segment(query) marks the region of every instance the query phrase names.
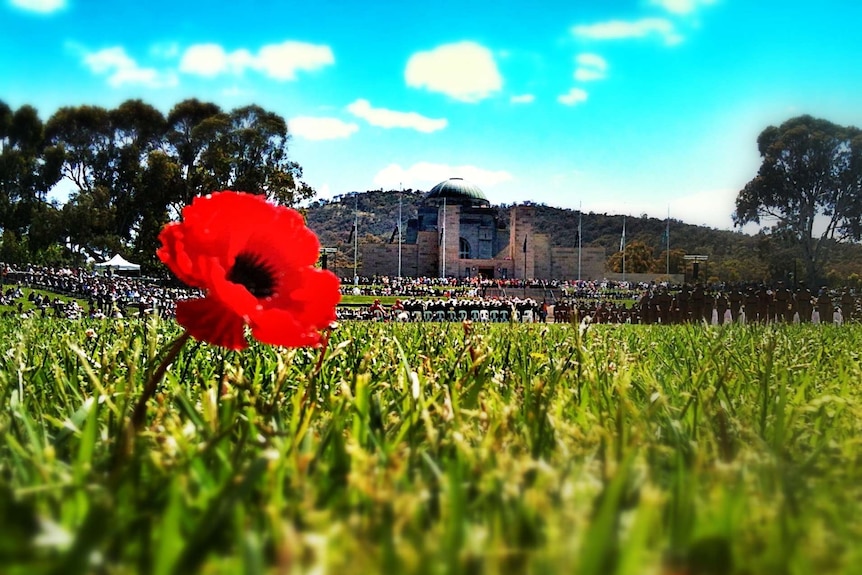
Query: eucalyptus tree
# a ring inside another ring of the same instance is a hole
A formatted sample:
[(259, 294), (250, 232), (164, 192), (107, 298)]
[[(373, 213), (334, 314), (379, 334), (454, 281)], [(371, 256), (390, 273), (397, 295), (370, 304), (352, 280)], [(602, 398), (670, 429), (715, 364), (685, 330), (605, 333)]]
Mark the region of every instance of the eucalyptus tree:
[(820, 279), (831, 248), (837, 243), (859, 241), (862, 237), (862, 132), (854, 127), (846, 127), (806, 115), (793, 118), (776, 127), (771, 125), (760, 133), (757, 143), (762, 162), (757, 175), (739, 192), (733, 217), (736, 226), (767, 221), (772, 224), (770, 231), (795, 245), (803, 263), (807, 281), (811, 283)]
[(166, 205), (172, 208), (173, 215), (178, 217), (179, 211), (196, 196), (205, 194), (215, 190), (218, 183), (205, 159), (215, 155), (209, 150), (215, 146), (221, 135), (228, 128), (228, 116), (215, 104), (194, 99), (187, 99), (175, 105), (167, 115), (166, 150), (168, 158), (177, 167), (183, 185), (177, 193), (170, 197)]
[(13, 111), (5, 102), (0, 101), (0, 227), (3, 231), (5, 242), (21, 246), (32, 230), (34, 220), (38, 220), (41, 233), (35, 234), (27, 249), (20, 252), (22, 257), (27, 257), (29, 251), (42, 249), (54, 241), (53, 231), (46, 226), (52, 207), (47, 204), (47, 194), (60, 179), (61, 154), (57, 148), (47, 145), (44, 136), (44, 126), (35, 108), (25, 105)]
[(289, 158), (288, 147), (290, 137), (287, 123), (281, 116), (254, 104), (225, 112), (214, 104), (192, 99), (178, 103), (168, 115), (168, 153), (179, 168), (185, 184), (183, 194), (170, 203), (176, 213), (194, 197), (217, 190), (230, 189), (265, 195), (270, 200), (283, 205), (295, 205), (314, 196), (314, 190), (301, 180), (302, 170), (299, 164)]
[(162, 227), (172, 219), (168, 208), (174, 200), (186, 193), (186, 183), (182, 176), (181, 167), (165, 152), (158, 149), (149, 154), (139, 185), (138, 194), (147, 201), (140, 203), (134, 239), (133, 253), (137, 261), (145, 267), (155, 262), (153, 256), (160, 245), (158, 237)]
[(231, 189), (260, 194), (279, 204), (294, 205), (314, 195), (314, 190), (301, 180), (302, 168), (288, 157), (289, 134), (286, 121), (278, 115), (253, 105), (225, 112), (215, 104), (190, 98), (175, 105), (166, 116), (141, 100), (128, 100), (115, 109), (87, 106), (61, 108), (48, 120), (45, 131), (48, 143), (58, 150), (60, 173), (75, 187), (63, 209), (66, 231), (72, 242), (95, 258), (113, 251), (133, 251), (142, 255), (153, 249), (160, 228), (165, 222), (179, 217), (180, 211), (196, 197), (217, 190)]
[(290, 160), (288, 154), (289, 135), (287, 122), (281, 117), (258, 106), (247, 106), (232, 111), (229, 116), (230, 126), (222, 152), (229, 161), (227, 165), (229, 172), (219, 174), (226, 178), (225, 187), (262, 194), (275, 203), (291, 206), (314, 196), (314, 190), (301, 180), (302, 170), (298, 163)]
[(160, 201), (159, 194), (154, 195), (148, 190), (143, 189), (142, 182), (150, 154), (164, 148), (166, 124), (163, 114), (155, 108), (139, 100), (128, 100), (110, 112), (113, 152), (113, 182), (111, 186), (111, 201), (115, 209), (114, 233), (127, 242), (132, 239), (139, 225), (143, 213), (149, 209), (148, 203)]
[(139, 193), (148, 155), (164, 145), (165, 119), (157, 109), (139, 100), (130, 100), (111, 110), (95, 106), (64, 107), (59, 109), (48, 121), (45, 131), (50, 143), (62, 150), (62, 175), (76, 186), (63, 209), (67, 232), (72, 242), (94, 257), (101, 257), (128, 247), (132, 241), (143, 210), (148, 199)]
[(656, 259), (653, 256), (654, 249), (650, 246), (639, 240), (633, 240), (625, 245), (625, 252), (621, 251), (615, 252), (609, 256), (607, 263), (608, 268), (616, 272), (623, 272), (623, 258), (625, 258), (625, 271), (629, 273), (646, 273), (657, 267)]

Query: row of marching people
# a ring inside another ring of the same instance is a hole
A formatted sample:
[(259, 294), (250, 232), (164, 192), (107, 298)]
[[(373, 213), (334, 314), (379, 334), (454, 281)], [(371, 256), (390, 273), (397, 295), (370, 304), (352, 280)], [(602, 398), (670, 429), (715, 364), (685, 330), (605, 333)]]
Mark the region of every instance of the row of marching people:
[(548, 305), (540, 304), (531, 298), (491, 299), (469, 298), (449, 298), (432, 300), (414, 299), (397, 300), (388, 308), (382, 305), (379, 299), (366, 309), (360, 310), (338, 309), (339, 319), (359, 319), (438, 322), (457, 321), (466, 321), (504, 323), (512, 321), (529, 323), (546, 321)]
[(710, 292), (700, 285), (690, 288), (685, 285), (673, 292), (662, 286), (644, 291), (632, 307), (613, 302), (595, 300), (590, 302), (571, 300), (558, 302), (554, 310), (554, 319), (558, 322), (590, 316), (593, 322), (612, 323), (665, 324), (694, 323), (842, 323), (846, 321), (862, 322), (862, 297), (847, 289), (839, 293), (822, 288), (815, 297), (806, 287), (802, 286), (793, 291), (780, 283), (774, 289), (763, 285), (731, 285)]

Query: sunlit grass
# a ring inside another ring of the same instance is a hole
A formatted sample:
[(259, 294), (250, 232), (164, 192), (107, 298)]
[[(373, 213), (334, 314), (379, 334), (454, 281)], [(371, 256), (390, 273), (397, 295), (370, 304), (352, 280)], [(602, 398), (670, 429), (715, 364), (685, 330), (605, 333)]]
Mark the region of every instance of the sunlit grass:
[(72, 322), (37, 319), (0, 321), (0, 403), (0, 573), (267, 573), (629, 573), (851, 573), (862, 561), (862, 459), (861, 326), (712, 327), (594, 326), (582, 336), (576, 326), (345, 323), (335, 331), (318, 372), (318, 350), (283, 350), (257, 345), (240, 354), (193, 343), (183, 350), (151, 405), (147, 424), (128, 454), (116, 445), (121, 427), (161, 350), (180, 332), (171, 321)]

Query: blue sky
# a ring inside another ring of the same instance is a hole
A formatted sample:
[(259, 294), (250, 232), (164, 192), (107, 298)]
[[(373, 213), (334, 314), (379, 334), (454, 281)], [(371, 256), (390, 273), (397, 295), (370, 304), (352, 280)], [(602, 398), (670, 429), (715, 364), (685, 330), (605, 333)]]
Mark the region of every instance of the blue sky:
[(253, 103), (286, 117), (293, 136), (290, 151), (321, 198), (365, 189), (425, 189), (452, 175), (474, 181), (495, 204), (531, 201), (589, 211), (665, 217), (729, 230), (735, 195), (757, 172), (756, 136), (765, 127), (804, 113), (862, 127), (862, 2), (830, 0), (618, 0), (527, 3), (502, 0), (462, 2), (248, 1), (227, 3), (167, 1), (0, 0), (0, 98), (12, 107), (33, 104), (45, 120), (60, 106), (90, 104), (112, 107), (129, 98), (140, 98), (166, 112), (180, 100), (194, 96), (229, 109)]

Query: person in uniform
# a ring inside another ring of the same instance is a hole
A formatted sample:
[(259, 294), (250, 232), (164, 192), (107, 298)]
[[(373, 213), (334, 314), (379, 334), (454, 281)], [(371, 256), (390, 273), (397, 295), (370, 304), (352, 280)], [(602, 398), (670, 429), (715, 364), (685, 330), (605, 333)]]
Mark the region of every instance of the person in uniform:
[(656, 305), (658, 309), (659, 319), (662, 324), (667, 325), (671, 320), (671, 314), (672, 298), (668, 292), (666, 287), (663, 286), (659, 288), (659, 292), (656, 298)]
[(677, 314), (676, 323), (687, 323), (689, 320), (691, 297), (691, 292), (689, 286), (684, 283), (676, 297), (677, 304), (676, 306)]
[(856, 319), (855, 300), (852, 293), (846, 288), (844, 288), (841, 295), (840, 300), (841, 311), (845, 321), (851, 321)]
[(775, 311), (774, 321), (781, 322), (791, 323), (793, 316), (792, 307), (790, 303), (792, 299), (792, 295), (783, 282), (778, 282), (777, 288), (774, 293)]
[(715, 307), (717, 314), (717, 324), (721, 325), (725, 323), (725, 318), (727, 311), (729, 308), (729, 299), (724, 290), (720, 290), (716, 296), (715, 301)]
[(757, 291), (757, 303), (758, 321), (762, 323), (768, 323), (770, 320), (769, 310), (772, 300), (772, 294), (765, 284), (761, 283)]
[(811, 322), (813, 309), (812, 300), (812, 294), (805, 285), (800, 284), (795, 295), (796, 305), (801, 323), (807, 323)]
[(738, 323), (740, 314), (744, 299), (744, 297), (740, 289), (739, 285), (735, 284), (730, 287), (730, 288), (727, 294), (731, 316), (732, 323)]
[(691, 294), (691, 321), (700, 322), (703, 316), (704, 312), (705, 294), (703, 285), (697, 282)]
[(640, 313), (640, 323), (645, 324), (650, 324), (654, 322), (653, 315), (651, 312), (652, 298), (651, 294), (649, 290), (645, 290), (642, 294), (639, 300), (638, 305)]
[(833, 306), (831, 298), (826, 288), (822, 287), (818, 295), (816, 302), (817, 309), (819, 314), (821, 323), (833, 323)]
[(744, 302), (744, 308), (746, 325), (756, 322), (758, 319), (758, 295), (753, 286), (749, 285), (746, 290)]

